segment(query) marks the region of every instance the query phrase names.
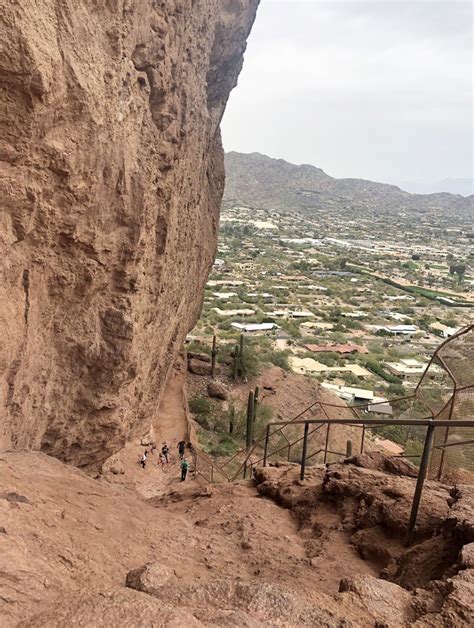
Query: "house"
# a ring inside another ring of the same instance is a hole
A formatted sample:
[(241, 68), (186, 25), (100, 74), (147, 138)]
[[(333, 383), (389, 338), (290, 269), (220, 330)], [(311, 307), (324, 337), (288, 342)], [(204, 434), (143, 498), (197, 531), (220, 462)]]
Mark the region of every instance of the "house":
[(213, 295), (215, 297), (222, 300), (227, 300), (237, 296), (237, 293), (233, 292), (214, 292)]
[(357, 403), (361, 404), (374, 402), (374, 395), (373, 391), (362, 389), (331, 384), (323, 382), (321, 386), (331, 391), (349, 403)]
[(391, 373), (399, 377), (404, 378), (408, 378), (414, 376), (418, 378), (425, 372), (427, 365), (426, 363), (422, 363), (415, 359), (402, 359), (398, 362), (389, 362), (385, 363), (386, 366)]
[(387, 399), (380, 397), (374, 397), (372, 404), (367, 407), (367, 411), (376, 414), (380, 414), (389, 416), (393, 416), (393, 410), (392, 406)]
[(277, 311), (269, 312), (266, 315), (266, 316), (272, 318), (284, 318), (287, 316), (288, 312), (285, 310), (275, 310)]
[(342, 316), (349, 318), (356, 319), (366, 318), (368, 314), (362, 311), (353, 311), (351, 312), (341, 312)]
[(216, 307), (211, 310), (215, 312), (221, 317), (225, 317), (244, 316), (251, 316), (255, 315), (255, 311), (250, 309), (223, 310)]
[(209, 280), (206, 285), (208, 287), (226, 286), (235, 287), (239, 286), (244, 285), (244, 282), (239, 280), (233, 280), (227, 279), (229, 280)]
[(319, 353), (332, 352), (338, 353), (342, 355), (347, 354), (361, 353), (362, 354), (368, 354), (369, 352), (365, 347), (355, 344), (337, 344), (321, 345), (307, 344), (303, 346), (308, 350), (315, 353)]
[(290, 311), (289, 313), (289, 317), (292, 318), (310, 318), (316, 316), (312, 313), (313, 312), (301, 310), (303, 311)]
[[(413, 376), (417, 378), (421, 377), (426, 371), (428, 364), (420, 362), (415, 359), (402, 359), (398, 362), (394, 363), (385, 363), (385, 366), (395, 375), (402, 378), (407, 379)], [(428, 377), (434, 378), (433, 376), (438, 375), (444, 372), (442, 368), (436, 364), (431, 363), (427, 372)]]
[(371, 325), (367, 325), (366, 328), (374, 332), (382, 331), (392, 335), (399, 336), (405, 336), (409, 337), (413, 335), (418, 332), (418, 328), (414, 325), (397, 325), (391, 326)]
[(310, 330), (313, 329), (327, 330), (331, 330), (335, 327), (332, 323), (307, 321), (300, 324), (301, 328)]
[(235, 323), (231, 323), (232, 327), (242, 332), (252, 333), (259, 332), (270, 331), (274, 329), (278, 329), (277, 325), (273, 323), (258, 323), (260, 324), (254, 323), (247, 324)]
[(291, 356), (289, 359), (290, 365), (293, 371), (297, 373), (306, 373), (325, 374), (332, 373), (336, 374), (347, 373), (351, 373), (356, 376), (361, 378), (370, 377), (371, 373), (366, 369), (356, 364), (352, 364), (341, 366), (335, 366), (331, 367), (316, 361), (312, 358), (299, 358), (295, 356)]
[(439, 322), (436, 322), (430, 325), (431, 329), (433, 330), (444, 338), (448, 338), (454, 335), (459, 332), (463, 328), (459, 327), (459, 328), (450, 327)]

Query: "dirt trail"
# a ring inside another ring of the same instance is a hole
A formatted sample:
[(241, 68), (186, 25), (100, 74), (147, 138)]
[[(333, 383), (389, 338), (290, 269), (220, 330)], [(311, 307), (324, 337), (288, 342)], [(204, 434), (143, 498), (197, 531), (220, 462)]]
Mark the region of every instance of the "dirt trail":
[(156, 436), (157, 445), (165, 441), (166, 442), (176, 444), (181, 440), (189, 441), (191, 437), (187, 412), (187, 403), (184, 389), (186, 381), (186, 363), (182, 357), (176, 364), (168, 379), (154, 425), (153, 425)]
[[(180, 464), (177, 447), (179, 441), (183, 440), (187, 441), (195, 439), (192, 435), (187, 413), (187, 405), (184, 389), (186, 378), (186, 372), (183, 360), (179, 360), (170, 375), (165, 389), (156, 420), (148, 436), (139, 441), (129, 443), (121, 450), (107, 460), (103, 467), (103, 471), (107, 480), (115, 484), (120, 484), (136, 490), (144, 497), (148, 498), (164, 494), (180, 483)], [(170, 449), (169, 464), (162, 467), (159, 463), (159, 453), (165, 441)], [(140, 467), (139, 460), (144, 451), (148, 451), (149, 455), (145, 470)], [(155, 441), (157, 448), (152, 454), (150, 443)], [(189, 474), (187, 482), (193, 481)]]

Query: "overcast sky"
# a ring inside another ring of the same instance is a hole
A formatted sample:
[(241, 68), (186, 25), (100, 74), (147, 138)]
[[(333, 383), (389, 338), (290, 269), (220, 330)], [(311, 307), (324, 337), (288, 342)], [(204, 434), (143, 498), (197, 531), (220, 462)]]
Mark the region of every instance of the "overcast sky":
[(473, 6), (470, 2), (452, 0), (445, 2), (428, 0), (406, 1), (373, 1), (262, 0), (248, 47), (243, 71), (232, 95), (223, 122), (223, 134), (226, 151), (261, 152), (296, 163), (311, 163), (338, 177), (357, 177), (398, 184), (403, 181), (436, 181), (448, 178), (472, 178), (473, 160), (472, 76)]

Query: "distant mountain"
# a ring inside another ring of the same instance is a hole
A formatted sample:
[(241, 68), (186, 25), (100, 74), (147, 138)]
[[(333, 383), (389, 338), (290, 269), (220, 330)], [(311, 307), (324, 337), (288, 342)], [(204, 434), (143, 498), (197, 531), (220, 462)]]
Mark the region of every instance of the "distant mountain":
[(474, 179), (464, 178), (451, 178), (436, 182), (427, 182), (407, 181), (399, 183), (400, 187), (408, 192), (420, 194), (429, 194), (441, 192), (445, 192), (467, 196), (474, 194)]
[(417, 211), (437, 210), (443, 213), (467, 217), (473, 215), (474, 203), (474, 196), (465, 197), (448, 193), (442, 193), (423, 195), (406, 192), (396, 186), (358, 179), (336, 179), (328, 175), (322, 169), (309, 165), (295, 165), (280, 159), (274, 159), (259, 153), (244, 154), (231, 151), (225, 155), (226, 173), (226, 184), (224, 200), (262, 208), (286, 210), (308, 210), (312, 208), (325, 207), (360, 209), (398, 210), (409, 209)]

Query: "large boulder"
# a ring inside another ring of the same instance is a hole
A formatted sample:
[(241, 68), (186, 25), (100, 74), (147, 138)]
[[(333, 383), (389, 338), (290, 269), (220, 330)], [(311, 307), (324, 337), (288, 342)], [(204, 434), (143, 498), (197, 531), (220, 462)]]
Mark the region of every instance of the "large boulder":
[(222, 400), (226, 400), (228, 397), (228, 393), (226, 387), (221, 382), (213, 381), (208, 384), (207, 391), (210, 397)]
[(174, 575), (173, 571), (161, 563), (150, 563), (130, 571), (126, 577), (126, 586), (132, 589), (150, 594), (159, 597), (159, 594), (163, 587), (168, 584)]
[(361, 606), (373, 617), (375, 625), (397, 628), (404, 625), (410, 625), (416, 618), (413, 608), (413, 599), (412, 594), (396, 584), (367, 575), (363, 576), (355, 576), (341, 580), (339, 591), (343, 597), (349, 597), (356, 606)]
[(376, 470), (384, 471), (391, 474), (396, 475), (413, 477), (417, 477), (418, 473), (418, 468), (406, 459), (396, 457), (388, 456), (380, 452), (370, 452), (362, 454), (357, 454), (345, 460), (345, 464), (351, 464), (359, 467)]
[(212, 369), (211, 364), (196, 359), (192, 359), (188, 361), (188, 369), (191, 373), (202, 376), (207, 376), (211, 375)]

